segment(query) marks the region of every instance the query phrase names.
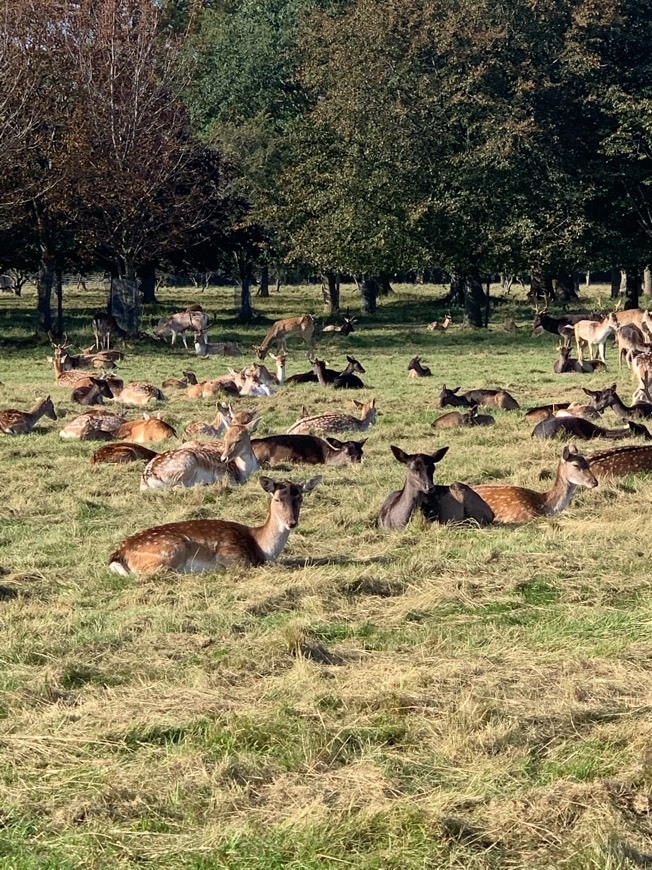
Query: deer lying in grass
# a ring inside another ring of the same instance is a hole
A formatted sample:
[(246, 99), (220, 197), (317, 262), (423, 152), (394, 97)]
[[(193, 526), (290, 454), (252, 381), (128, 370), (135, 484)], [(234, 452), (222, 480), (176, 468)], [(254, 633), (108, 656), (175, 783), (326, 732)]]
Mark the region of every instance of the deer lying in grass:
[(631, 406), (626, 406), (617, 394), (616, 383), (603, 390), (594, 391), (585, 388), (584, 391), (591, 399), (592, 405), (598, 412), (602, 412), (608, 408), (612, 408), (617, 417), (624, 421), (632, 417), (645, 418), (652, 417), (652, 403), (647, 401), (639, 402), (635, 403)]
[(465, 426), (490, 426), (495, 424), (495, 420), (491, 415), (485, 414), (478, 414), (478, 406), (474, 405), (469, 411), (463, 413), (458, 411), (449, 412), (435, 419), (431, 424), (431, 428), (455, 428)]
[(179, 447), (158, 455), (148, 464), (144, 470), (140, 486), (141, 491), (179, 486), (188, 487), (199, 485), (211, 485), (220, 481), (240, 485), (245, 483), (250, 475), (260, 467), (251, 446), (250, 433), (254, 431), (259, 421), (250, 417), (247, 424), (233, 422), (227, 429), (223, 443), (202, 443), (195, 441), (186, 442)]
[(218, 356), (222, 357), (231, 356), (241, 356), (242, 352), (237, 342), (228, 341), (218, 342), (208, 342), (206, 332), (198, 331), (195, 334), (194, 346), (196, 355), (203, 358), (210, 356)]
[(113, 394), (107, 381), (102, 379), (91, 378), (91, 384), (88, 386), (81, 386), (72, 391), (71, 398), (72, 402), (83, 405), (102, 405), (104, 398), (113, 398)]
[(333, 324), (325, 326), (321, 331), (325, 333), (337, 333), (346, 336), (355, 331), (354, 324), (358, 319), (354, 317), (352, 318), (348, 316), (342, 316), (342, 323), (338, 325)]
[(496, 523), (517, 523), (526, 522), (544, 516), (554, 516), (563, 511), (570, 504), (577, 487), (595, 488), (598, 482), (585, 459), (573, 445), (565, 446), (558, 466), (554, 485), (547, 492), (540, 492), (517, 486), (490, 484), (472, 486), (473, 490), (489, 505), (494, 514)]
[(198, 383), (196, 375), (192, 370), (185, 370), (181, 372), (183, 376), (182, 378), (171, 377), (163, 381), (162, 386), (164, 388), (170, 388), (183, 390), (192, 385), (196, 385)]
[[(286, 379), (286, 383), (315, 383), (319, 382), (323, 387), (334, 383), (338, 378), (354, 376), (356, 372), (361, 374), (365, 373), (365, 369), (357, 359), (349, 355), (347, 358), (347, 365), (344, 370), (340, 371), (325, 367), (325, 362), (316, 360), (313, 363), (313, 369), (309, 372), (305, 372), (294, 375)], [(356, 379), (357, 383), (362, 384), (362, 380)], [(320, 375), (322, 379), (320, 382)]]
[(575, 324), (573, 328), (577, 348), (578, 362), (583, 362), (583, 348), (588, 345), (590, 359), (593, 359), (593, 347), (597, 347), (599, 359), (606, 365), (605, 353), (605, 346), (609, 337), (614, 335), (619, 326), (618, 320), (612, 311), (600, 324), (590, 320), (582, 320)]
[(399, 529), (407, 525), (417, 505), (430, 522), (450, 523), (474, 520), (483, 525), (493, 522), (493, 514), (485, 503), (470, 488), (463, 484), (454, 484), (450, 486), (438, 486), (434, 484), (435, 465), (442, 460), (449, 448), (444, 446), (433, 454), (407, 454), (397, 446), (390, 446), (396, 460), (407, 466), (407, 475), (403, 489), (390, 493), (380, 509), (379, 524), (382, 528)]
[(625, 429), (606, 429), (596, 425), (585, 418), (573, 416), (565, 416), (563, 417), (551, 417), (538, 423), (532, 432), (532, 437), (548, 439), (558, 436), (565, 438), (577, 438), (581, 440), (590, 440), (598, 437), (614, 440), (635, 437), (652, 438), (645, 426), (634, 423), (630, 421)]
[(591, 373), (595, 371), (599, 368), (605, 368), (605, 364), (600, 360), (585, 360), (581, 361), (571, 358), (571, 347), (566, 345), (560, 344), (557, 349), (561, 357), (553, 364), (553, 370), (555, 374), (574, 373)]
[(320, 385), (325, 388), (331, 386), (335, 389), (359, 389), (364, 388), (363, 382), (353, 372), (365, 373), (365, 369), (362, 366), (354, 357), (348, 356), (347, 359), (348, 363), (346, 368), (333, 379), (327, 379), (325, 362), (316, 358), (313, 363), (313, 371)]
[(143, 419), (125, 422), (116, 432), (116, 437), (121, 440), (127, 440), (130, 442), (141, 444), (148, 442), (154, 442), (172, 439), (177, 437), (173, 427), (156, 417), (151, 417), (145, 413)]
[(55, 344), (53, 358), (54, 374), (57, 385), (71, 387), (90, 386), (92, 382), (92, 378), (88, 372), (77, 370), (70, 368), (66, 368), (68, 357), (66, 350), (68, 346), (64, 344)]
[(324, 439), (309, 435), (289, 435), (285, 434), (266, 437), (252, 440), (252, 448), (259, 463), (274, 466), (282, 463), (295, 464), (321, 464), (339, 466), (361, 462), (363, 457), (363, 446), (366, 440), (342, 442), (332, 437)]
[(264, 360), (272, 344), (276, 344), (277, 350), (287, 352), (286, 339), (292, 335), (300, 338), (309, 346), (309, 355), (314, 354), (315, 342), (314, 336), (315, 326), (315, 318), (311, 315), (305, 315), (278, 320), (269, 329), (260, 346), (254, 347), (259, 359)]
[(521, 407), (513, 396), (504, 389), (471, 389), (458, 396), (460, 387), (449, 389), (443, 384), (440, 396), (439, 403), (440, 407), (450, 406), (470, 408), (477, 405), (493, 408), (500, 408), (508, 410), (515, 410)]
[(446, 314), (443, 321), (433, 321), (428, 324), (427, 329), (430, 331), (435, 331), (446, 332), (449, 327), (453, 322), (452, 318), (450, 314)]
[(159, 388), (152, 384), (144, 382), (131, 382), (124, 386), (118, 379), (112, 378), (107, 378), (116, 401), (122, 404), (142, 407), (154, 401), (165, 401), (165, 396)]
[(624, 476), (631, 473), (646, 472), (652, 471), (652, 445), (647, 446), (623, 446), (597, 452), (586, 457), (592, 473), (599, 480), (612, 476)]
[(91, 464), (121, 464), (139, 461), (144, 461), (148, 462), (156, 456), (156, 452), (149, 449), (139, 444), (129, 443), (116, 443), (103, 446), (93, 453), (90, 460)]
[(419, 356), (414, 356), (408, 364), (408, 376), (414, 378), (428, 377), (432, 375), (431, 369), (428, 367), (421, 364)]
[(29, 411), (21, 411), (17, 409), (7, 409), (0, 412), (0, 433), (7, 435), (14, 435), (27, 434), (32, 431), (38, 421), (45, 416), (53, 420), (57, 420), (57, 417), (51, 397), (49, 396), (43, 399), (39, 399)]
[(308, 434), (312, 431), (318, 434), (337, 433), (347, 431), (363, 432), (376, 423), (377, 411), (375, 404), (375, 398), (363, 403), (354, 400), (354, 405), (362, 411), (359, 419), (348, 414), (327, 413), (312, 416), (302, 415), (290, 428), (286, 434)]
[(537, 422), (548, 418), (554, 416), (557, 411), (560, 410), (568, 409), (571, 403), (567, 402), (562, 402), (560, 403), (554, 403), (535, 407), (528, 410), (525, 414), (526, 419), (531, 422)]
[(268, 477), (260, 477), (260, 484), (272, 497), (267, 520), (260, 526), (250, 527), (236, 522), (202, 519), (157, 526), (140, 532), (123, 541), (109, 559), (109, 571), (124, 575), (133, 573), (146, 574), (165, 569), (185, 573), (216, 570), (238, 564), (253, 567), (276, 560), (285, 547), (291, 530), (297, 527), (304, 494), (312, 491), (322, 479), (317, 476), (302, 484), (287, 480), (277, 482)]
[(126, 418), (113, 412), (104, 410), (90, 411), (75, 418), (60, 431), (59, 436), (64, 439), (89, 440), (110, 440), (122, 425), (126, 422)]
[(222, 437), (235, 416), (231, 407), (218, 402), (216, 404), (216, 415), (211, 422), (200, 421), (188, 423), (183, 431), (189, 438), (206, 437), (217, 439)]

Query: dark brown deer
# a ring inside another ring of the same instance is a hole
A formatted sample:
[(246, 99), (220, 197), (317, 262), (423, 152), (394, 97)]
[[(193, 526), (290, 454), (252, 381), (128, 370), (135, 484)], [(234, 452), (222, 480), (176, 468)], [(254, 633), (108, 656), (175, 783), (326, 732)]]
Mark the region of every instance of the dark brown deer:
[(606, 429), (596, 425), (590, 421), (581, 417), (564, 416), (562, 417), (551, 417), (541, 421), (535, 427), (532, 433), (532, 437), (548, 439), (558, 436), (565, 438), (577, 438), (581, 440), (590, 440), (596, 438), (603, 438), (615, 440), (634, 437), (641, 437), (652, 441), (652, 437), (645, 426), (630, 421), (625, 429)]
[[(347, 356), (347, 365), (345, 369), (341, 371), (337, 371), (327, 367), (324, 361), (314, 360), (312, 371), (298, 374), (286, 378), (285, 383), (314, 383), (319, 382), (322, 386), (335, 385), (336, 380), (341, 379), (339, 388), (360, 388), (364, 386), (361, 380), (354, 376), (356, 372), (364, 374), (365, 370), (359, 361), (351, 356)], [(355, 386), (344, 387), (345, 380), (348, 384), (355, 384)], [(321, 374), (322, 381), (319, 380)]]
[(414, 378), (428, 377), (432, 375), (431, 368), (422, 365), (419, 356), (414, 356), (408, 364), (408, 376)]
[(571, 357), (571, 347), (560, 344), (558, 349), (561, 358), (554, 363), (553, 368), (554, 373), (560, 374), (571, 373), (591, 373), (600, 368), (606, 368), (605, 364), (600, 360), (584, 360), (580, 361)]
[(323, 439), (315, 436), (305, 435), (285, 435), (281, 434), (252, 440), (251, 445), (258, 462), (274, 466), (281, 463), (300, 464), (323, 464), (337, 466), (361, 462), (363, 457), (363, 446), (367, 440), (343, 442), (331, 437)]
[(499, 408), (510, 410), (520, 409), (519, 403), (506, 391), (502, 389), (471, 389), (458, 396), (460, 387), (450, 390), (443, 384), (439, 402), (440, 407), (451, 405), (455, 407), (464, 407), (469, 408), (475, 405), (482, 405), (486, 407)]
[(91, 378), (91, 384), (88, 386), (81, 386), (76, 388), (71, 394), (71, 398), (74, 403), (90, 406), (97, 405), (102, 405), (104, 398), (113, 398), (113, 394), (107, 381), (103, 379)]
[(602, 412), (608, 408), (612, 408), (614, 412), (621, 420), (626, 421), (631, 417), (646, 418), (652, 417), (652, 403), (648, 402), (637, 402), (630, 406), (626, 406), (617, 394), (617, 386), (615, 383), (603, 390), (594, 391), (589, 389), (583, 388), (585, 393), (591, 398), (591, 403), (597, 412)]
[(445, 414), (436, 419), (431, 423), (431, 427), (436, 428), (455, 428), (463, 426), (489, 426), (495, 424), (495, 420), (490, 414), (478, 414), (478, 406), (476, 405), (466, 412), (453, 411)]

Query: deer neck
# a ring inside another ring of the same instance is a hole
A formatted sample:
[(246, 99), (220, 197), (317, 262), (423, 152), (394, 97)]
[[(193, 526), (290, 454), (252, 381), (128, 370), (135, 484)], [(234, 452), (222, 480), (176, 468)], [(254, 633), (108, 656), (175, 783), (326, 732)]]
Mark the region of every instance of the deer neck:
[(239, 454), (232, 461), (237, 471), (237, 478), (243, 482), (246, 482), (252, 473), (260, 468), (260, 466), (253, 450), (249, 439), (246, 444)]
[(285, 369), (285, 363), (277, 363), (277, 373), (276, 375), (278, 384), (281, 386), (284, 385), (286, 376)]
[(274, 510), (274, 503), (272, 502), (266, 522), (261, 526), (251, 528), (250, 531), (252, 536), (255, 540), (263, 555), (265, 562), (275, 561), (286, 546), (290, 534), (290, 530), (280, 517), (276, 516)]
[(558, 465), (555, 481), (551, 489), (544, 494), (543, 505), (543, 513), (547, 515), (555, 515), (562, 512), (568, 507), (577, 488), (577, 485), (570, 482), (567, 477), (563, 460)]
[(424, 495), (423, 491), (415, 479), (408, 473), (406, 481), (402, 490), (398, 493), (398, 497), (392, 506), (391, 513), (392, 523), (396, 529), (407, 525), (416, 506), (419, 501)]
[(632, 409), (626, 407), (620, 398), (615, 394), (614, 394), (611, 402), (611, 406), (615, 414), (621, 419), (627, 419)]
[(46, 401), (42, 400), (34, 405), (32, 409), (24, 415), (32, 426), (44, 415), (46, 406)]

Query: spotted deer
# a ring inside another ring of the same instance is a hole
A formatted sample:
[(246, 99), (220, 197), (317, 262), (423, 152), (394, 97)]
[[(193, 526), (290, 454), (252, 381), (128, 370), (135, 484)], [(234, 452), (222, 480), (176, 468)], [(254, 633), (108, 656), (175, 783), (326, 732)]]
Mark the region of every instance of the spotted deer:
[(327, 413), (318, 415), (300, 417), (288, 430), (287, 434), (308, 434), (312, 431), (317, 434), (337, 433), (348, 431), (363, 432), (376, 423), (377, 413), (375, 405), (375, 398), (363, 403), (354, 400), (354, 405), (361, 410), (360, 419), (348, 414)]
[(189, 438), (206, 437), (217, 439), (222, 437), (235, 416), (231, 406), (224, 405), (220, 402), (216, 402), (216, 406), (217, 414), (211, 422), (205, 422), (203, 421), (191, 422), (185, 426), (184, 432)]
[(641, 446), (621, 446), (593, 453), (586, 457), (591, 471), (598, 480), (602, 480), (611, 476), (617, 477), (633, 473), (652, 471), (652, 445), (645, 445)]
[(97, 411), (90, 411), (75, 418), (62, 429), (59, 434), (61, 438), (68, 440), (72, 439), (81, 440), (104, 440), (111, 439), (118, 430), (126, 421), (126, 417), (107, 410), (99, 410)]
[(15, 409), (8, 409), (0, 411), (0, 433), (7, 435), (16, 435), (27, 434), (32, 431), (35, 426), (40, 419), (45, 416), (53, 420), (57, 420), (57, 417), (51, 397), (48, 396), (43, 399), (39, 399), (29, 411), (22, 411)]
[(181, 335), (184, 346), (187, 351), (188, 347), (186, 336), (187, 330), (192, 330), (196, 333), (203, 333), (208, 329), (209, 317), (201, 305), (197, 304), (188, 307), (184, 312), (178, 312), (172, 315), (166, 320), (160, 322), (158, 326), (154, 331), (154, 337), (158, 339), (165, 339), (166, 336), (171, 335), (171, 346), (174, 346), (177, 336)]
[(527, 522), (540, 517), (557, 515), (568, 507), (578, 487), (594, 488), (598, 485), (598, 481), (592, 472), (586, 459), (579, 452), (575, 446), (567, 445), (564, 449), (557, 468), (556, 477), (552, 487), (544, 493), (518, 486), (493, 484), (472, 485), (472, 489), (488, 504), (494, 513), (496, 523), (518, 523)]
[(314, 354), (315, 342), (314, 336), (315, 326), (315, 318), (311, 315), (305, 315), (278, 320), (271, 326), (260, 345), (253, 347), (259, 359), (264, 360), (272, 344), (276, 344), (277, 350), (287, 352), (286, 339), (292, 336), (300, 337), (309, 347), (309, 354)]
[(140, 461), (144, 461), (148, 462), (157, 455), (155, 451), (149, 449), (139, 444), (131, 443), (116, 443), (105, 445), (94, 452), (90, 460), (91, 464), (122, 464)]
[(172, 571), (186, 573), (217, 570), (239, 564), (254, 567), (276, 560), (285, 547), (291, 530), (297, 527), (304, 495), (312, 491), (322, 479), (317, 476), (301, 484), (289, 480), (275, 481), (268, 477), (260, 477), (260, 485), (272, 498), (267, 519), (262, 525), (252, 527), (232, 521), (200, 519), (157, 526), (140, 532), (123, 541), (109, 559), (109, 571), (124, 575), (133, 573), (146, 574), (166, 569)]
[(116, 437), (121, 440), (126, 440), (133, 443), (142, 444), (146, 442), (154, 442), (172, 439), (177, 437), (173, 427), (156, 417), (151, 417), (145, 413), (143, 419), (125, 422), (116, 432)]
[(69, 346), (64, 343), (54, 345), (54, 353), (52, 358), (55, 378), (57, 385), (71, 387), (92, 386), (92, 376), (86, 371), (76, 370), (68, 367), (68, 355), (66, 352)]
[(165, 396), (159, 388), (152, 384), (144, 382), (131, 382), (125, 385), (115, 379), (106, 379), (108, 380), (115, 399), (118, 403), (135, 406), (144, 406), (154, 401), (165, 401)]

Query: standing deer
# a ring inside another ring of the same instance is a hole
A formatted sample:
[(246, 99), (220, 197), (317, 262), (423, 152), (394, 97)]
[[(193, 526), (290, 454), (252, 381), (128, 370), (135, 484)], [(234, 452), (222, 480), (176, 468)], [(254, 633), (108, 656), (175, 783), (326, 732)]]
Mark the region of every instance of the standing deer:
[(158, 339), (164, 339), (166, 336), (171, 335), (171, 346), (174, 346), (177, 336), (181, 335), (184, 345), (187, 351), (188, 347), (186, 336), (186, 332), (191, 329), (196, 333), (203, 333), (207, 330), (209, 319), (207, 314), (201, 305), (197, 304), (188, 308), (182, 312), (178, 312), (170, 316), (167, 320), (160, 322), (157, 328), (154, 332), (154, 337)]
[(0, 412), (0, 433), (7, 435), (13, 435), (28, 434), (42, 417), (46, 416), (55, 421), (57, 417), (50, 395), (43, 399), (39, 399), (32, 408), (31, 410), (26, 412), (15, 409), (7, 409)]
[(375, 405), (375, 397), (364, 404), (354, 400), (354, 405), (361, 410), (361, 417), (357, 418), (348, 414), (327, 413), (318, 415), (310, 416), (305, 415), (300, 418), (291, 426), (286, 434), (308, 434), (312, 431), (318, 434), (337, 433), (347, 431), (363, 432), (376, 422), (377, 412)]
[(581, 364), (583, 360), (583, 349), (585, 345), (589, 347), (589, 358), (593, 360), (593, 346), (597, 346), (599, 359), (606, 365), (605, 352), (605, 346), (609, 337), (614, 335), (619, 326), (615, 313), (611, 312), (600, 324), (590, 320), (582, 320), (575, 324), (573, 329), (577, 348), (578, 359)]
[(134, 573), (145, 574), (164, 569), (180, 572), (212, 571), (238, 564), (254, 567), (276, 560), (285, 547), (291, 530), (297, 527), (304, 494), (311, 492), (322, 479), (317, 475), (301, 485), (289, 480), (277, 482), (268, 477), (260, 477), (261, 486), (272, 498), (267, 519), (262, 526), (251, 527), (235, 522), (205, 519), (167, 524), (142, 531), (124, 540), (109, 559), (109, 571), (123, 575)]
[(315, 342), (314, 336), (315, 326), (315, 318), (311, 315), (305, 315), (278, 320), (269, 329), (260, 346), (253, 347), (259, 359), (264, 360), (272, 344), (276, 344), (277, 350), (287, 352), (286, 339), (291, 336), (296, 336), (302, 339), (309, 347), (309, 355), (314, 354)]
[(587, 461), (573, 445), (564, 447), (553, 486), (547, 492), (540, 492), (517, 486), (492, 484), (472, 486), (473, 490), (488, 504), (494, 513), (496, 522), (507, 523), (517, 523), (526, 522), (544, 516), (554, 516), (566, 509), (578, 487), (594, 488), (598, 485), (598, 481), (592, 472)]
[(91, 325), (95, 341), (95, 346), (96, 350), (109, 350), (111, 345), (111, 337), (118, 337), (124, 340), (128, 334), (121, 328), (113, 315), (103, 311), (97, 311), (92, 318)]

